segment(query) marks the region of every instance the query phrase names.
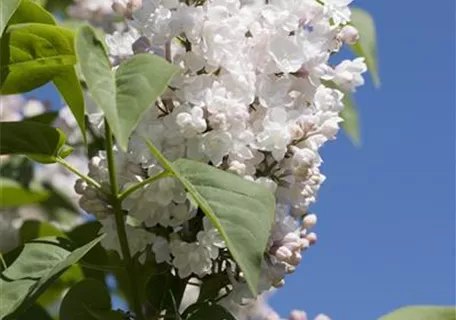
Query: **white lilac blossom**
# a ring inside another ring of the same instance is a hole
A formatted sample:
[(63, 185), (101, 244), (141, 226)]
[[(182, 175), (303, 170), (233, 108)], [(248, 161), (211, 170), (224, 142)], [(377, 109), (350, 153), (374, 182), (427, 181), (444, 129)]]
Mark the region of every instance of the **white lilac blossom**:
[[(131, 14), (126, 33), (117, 33), (106, 38), (113, 58), (132, 55), (139, 51), (160, 54), (182, 70), (171, 82), (170, 87), (147, 112), (131, 137), (127, 153), (115, 148), (119, 186), (123, 190), (136, 183), (164, 171), (149, 153), (142, 137), (147, 137), (171, 161), (181, 158), (188, 158), (210, 164), (266, 186), (276, 195), (277, 211), (262, 267), (259, 290), (264, 291), (283, 285), (285, 275), (294, 271), (301, 261), (303, 252), (317, 240), (316, 234), (309, 231), (316, 224), (316, 217), (309, 210), (325, 177), (320, 171), (321, 160), (319, 148), (337, 135), (341, 120), (339, 114), (343, 107), (343, 92), (326, 85), (329, 80), (348, 92), (364, 84), (362, 74), (367, 71), (363, 58), (343, 61), (335, 67), (328, 60), (345, 43), (353, 43), (359, 37), (355, 28), (346, 25), (350, 20), (349, 0), (271, 0), (267, 2), (230, 0), (183, 1), (171, 0), (143, 0), (141, 8)], [(136, 221), (133, 227), (126, 221), (134, 255), (150, 250), (157, 262), (170, 264), (180, 277), (202, 277), (224, 269), (232, 281), (229, 299), (243, 304), (249, 296), (247, 285), (233, 262), (225, 245), (177, 180), (168, 177), (149, 184), (129, 196), (122, 205), (129, 218)], [(108, 248), (118, 248), (110, 205), (104, 196), (82, 181), (77, 181), (75, 190), (82, 195), (80, 203), (83, 208), (99, 217), (108, 236), (102, 242)], [(106, 188), (109, 184), (105, 154), (101, 152), (89, 164), (89, 175)]]

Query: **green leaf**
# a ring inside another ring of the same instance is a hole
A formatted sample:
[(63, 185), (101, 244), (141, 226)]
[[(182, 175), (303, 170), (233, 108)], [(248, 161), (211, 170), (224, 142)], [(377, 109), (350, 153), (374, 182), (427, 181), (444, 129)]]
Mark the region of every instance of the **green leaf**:
[(103, 236), (101, 236), (72, 252), (68, 250), (71, 246), (65, 239), (59, 238), (42, 238), (34, 240), (24, 245), (18, 257), (6, 270), (2, 272), (0, 280), (0, 290), (2, 294), (0, 297), (0, 318), (13, 319), (28, 309), (41, 294), (55, 281), (59, 278), (64, 271), (77, 262), (101, 240)]
[(60, 152), (65, 141), (65, 136), (62, 130), (37, 122), (27, 121), (22, 121), (18, 122), (0, 122), (0, 154), (21, 154), (29, 156), (34, 160), (43, 163), (53, 163), (57, 157), (61, 156)]
[(240, 267), (252, 293), (256, 295), (264, 252), (275, 215), (275, 199), (273, 194), (266, 188), (260, 185), (203, 163), (185, 159), (180, 159), (171, 164), (163, 156), (150, 142), (146, 141), (152, 153), (163, 167), (174, 175), (184, 186), (194, 199), (200, 208), (218, 230), (225, 241), (234, 259)]
[(39, 5), (29, 0), (22, 0), (20, 5), (8, 23), (9, 25), (32, 22), (46, 24), (55, 25), (56, 23), (52, 15)]
[(18, 155), (12, 155), (5, 161), (2, 160), (0, 163), (0, 176), (6, 178), (14, 180), (20, 183), (22, 187), (28, 188), (33, 178), (34, 172), (34, 168), (32, 162), (26, 157)]
[(26, 118), (25, 117), (24, 121), (28, 121), (39, 122), (48, 125), (52, 125), (58, 117), (59, 113), (55, 111), (51, 112), (46, 112), (32, 117)]
[(357, 109), (355, 104), (354, 99), (351, 93), (345, 92), (343, 100), (344, 107), (340, 114), (344, 121), (342, 123), (342, 127), (354, 145), (359, 146), (361, 143), (361, 138), (359, 126), (359, 119)]
[(103, 111), (110, 126), (121, 148), (126, 150), (129, 137), (139, 122), (144, 113), (163, 92), (177, 69), (160, 57), (150, 54), (143, 54), (137, 55), (121, 64), (117, 70), (113, 72), (102, 41), (97, 36), (94, 30), (88, 26), (83, 26), (79, 31), (76, 42), (76, 50), (82, 73), (86, 81), (88, 89), (96, 103)]
[(379, 320), (456, 320), (456, 308), (447, 306), (410, 306), (408, 307), (401, 308), (380, 318)]
[(49, 197), (49, 193), (46, 190), (37, 188), (31, 189), (23, 187), (20, 183), (14, 180), (9, 179), (5, 178), (0, 178), (0, 208), (8, 208), (17, 207), (30, 204), (38, 203), (45, 200)]
[(122, 313), (111, 310), (111, 300), (109, 292), (102, 282), (92, 279), (86, 279), (73, 286), (65, 296), (60, 307), (60, 320), (77, 320), (122, 319)]
[(23, 224), (19, 231), (20, 236), (22, 243), (26, 243), (38, 238), (49, 237), (59, 237), (66, 238), (66, 235), (56, 227), (50, 223), (36, 220), (26, 220)]
[(21, 3), (21, 0), (2, 0), (0, 3), (0, 36), (1, 36), (8, 22)]
[(1, 76), (0, 91), (3, 94), (12, 94), (26, 92), (41, 86), (52, 80), (60, 74), (68, 72), (69, 68), (73, 68), (76, 63), (76, 58), (74, 54), (73, 42), (74, 36), (71, 30), (61, 27), (46, 24), (34, 23), (27, 23), (14, 25), (9, 27), (4, 34), (1, 40), (0, 71)]
[(175, 306), (179, 307), (183, 296), (186, 285), (186, 280), (174, 275), (169, 270), (166, 272), (153, 275), (148, 279), (146, 286), (146, 297), (152, 309), (156, 314), (157, 316), (164, 310), (174, 313), (176, 311)]
[(355, 44), (351, 46), (352, 50), (359, 56), (365, 57), (366, 63), (370, 72), (375, 86), (378, 87), (380, 86), (380, 79), (378, 71), (377, 52), (377, 46), (375, 24), (373, 19), (369, 13), (361, 9), (357, 8), (352, 8), (351, 24), (358, 29), (360, 37), (359, 41)]
[[(90, 242), (93, 238), (97, 237), (101, 228), (101, 223), (97, 221), (91, 221), (80, 225), (76, 227), (67, 233), (67, 236), (75, 243), (79, 246), (85, 245), (86, 243)], [(81, 261), (89, 263), (92, 265), (98, 265), (105, 266), (109, 264), (108, 257), (106, 250), (100, 245), (102, 244), (97, 244)], [(85, 268), (82, 264), (83, 273), (88, 277), (103, 280), (106, 272)]]
[(54, 84), (60, 93), (71, 110), (74, 116), (81, 131), (84, 143), (87, 143), (86, 133), (85, 118), (85, 106), (84, 97), (81, 85), (77, 75), (74, 67), (71, 67), (66, 71), (55, 76), (53, 79)]
[(226, 286), (231, 284), (231, 283), (226, 273), (213, 274), (203, 277), (197, 302), (202, 302), (208, 300), (216, 299), (219, 295), (221, 289)]
[(53, 319), (47, 312), (44, 308), (37, 304), (34, 304), (34, 305), (18, 318), (18, 320), (53, 320)]
[(217, 304), (213, 303), (199, 303), (189, 306), (184, 312), (182, 318), (185, 320), (234, 320), (236, 319), (231, 313), (221, 306)]
[[(81, 267), (79, 265), (75, 264), (65, 271), (60, 278), (56, 281), (39, 297), (38, 302), (43, 306), (48, 306), (60, 300), (64, 291), (70, 286), (78, 282), (83, 279), (83, 275)], [(49, 237), (54, 236), (52, 237), (68, 238), (65, 233), (53, 225), (45, 221), (27, 220), (23, 224), (19, 232), (23, 244), (38, 238)]]

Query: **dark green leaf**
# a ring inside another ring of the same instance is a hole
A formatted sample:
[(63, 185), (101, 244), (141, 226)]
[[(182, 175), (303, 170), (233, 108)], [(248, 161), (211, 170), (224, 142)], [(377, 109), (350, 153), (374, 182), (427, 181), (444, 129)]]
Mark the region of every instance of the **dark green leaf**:
[(190, 306), (184, 311), (182, 319), (187, 320), (234, 320), (236, 319), (231, 313), (221, 306), (217, 304), (211, 303), (198, 303)]
[(5, 178), (0, 178), (0, 208), (5, 208), (18, 207), (24, 205), (32, 204), (41, 202), (48, 198), (49, 194), (46, 190), (38, 188), (27, 188), (23, 186), (17, 181)]
[(34, 168), (32, 162), (26, 157), (17, 155), (13, 155), (8, 157), (8, 159), (0, 162), (0, 176), (6, 178), (14, 180), (21, 184), (22, 187), (28, 188), (32, 180), (34, 172)]
[(144, 113), (163, 92), (177, 69), (160, 57), (150, 54), (137, 55), (120, 65), (117, 70), (113, 72), (102, 41), (97, 36), (94, 30), (88, 26), (83, 26), (79, 31), (76, 43), (76, 49), (82, 72), (89, 90), (98, 107), (102, 109), (111, 128), (121, 148), (126, 150), (129, 137)]
[(240, 267), (252, 293), (256, 295), (263, 257), (269, 235), (275, 215), (275, 199), (273, 194), (266, 188), (260, 185), (203, 163), (185, 159), (180, 159), (171, 164), (163, 156), (148, 140), (147, 142), (151, 152), (165, 169), (173, 174), (184, 186), (194, 199), (200, 208), (218, 230), (225, 241), (231, 254)]
[(17, 319), (19, 320), (53, 320), (53, 319), (47, 312), (44, 308), (37, 304), (35, 304)]
[(49, 125), (52, 125), (57, 118), (59, 114), (58, 112), (54, 111), (52, 112), (46, 112), (33, 117), (25, 118), (24, 121), (29, 121), (38, 122)]
[(20, 122), (0, 122), (0, 154), (21, 154), (26, 155), (32, 158), (36, 161), (44, 163), (50, 163), (55, 162), (56, 157), (61, 156), (60, 153), (62, 147), (65, 141), (65, 134), (60, 130), (38, 122), (26, 121), (22, 121)]
[(39, 296), (55, 281), (59, 278), (64, 271), (77, 262), (101, 240), (102, 235), (84, 246), (77, 249), (72, 252), (68, 249), (72, 246), (67, 240), (60, 238), (42, 238), (34, 240), (24, 245), (18, 257), (6, 270), (2, 272), (0, 282), (0, 290), (2, 294), (0, 297), (0, 318), (14, 319), (30, 307)]
[(56, 227), (50, 223), (36, 220), (26, 220), (23, 224), (19, 232), (22, 243), (26, 243), (38, 238), (49, 237), (59, 237), (66, 238), (66, 235)]
[[(91, 221), (76, 227), (69, 232), (67, 234), (70, 239), (79, 246), (84, 245), (89, 242), (93, 239), (98, 236), (101, 226), (100, 222), (96, 221)], [(100, 245), (102, 244), (97, 244), (81, 261), (97, 266), (105, 266), (109, 264), (108, 257), (106, 250)], [(85, 268), (83, 264), (82, 267), (85, 275), (92, 278), (96, 278), (103, 281), (106, 272)]]
[(380, 79), (378, 71), (377, 52), (377, 48), (375, 24), (373, 19), (369, 13), (363, 10), (355, 7), (352, 11), (351, 21), (352, 25), (358, 29), (360, 36), (360, 40), (356, 44), (352, 46), (352, 50), (359, 56), (365, 57), (366, 63), (370, 72), (375, 86), (378, 87), (380, 86)]
[(86, 279), (73, 286), (65, 296), (60, 307), (60, 320), (86, 320), (115, 319), (116, 315), (120, 316), (123, 314), (111, 310), (111, 301), (109, 293), (107, 289), (102, 282), (92, 279)]
[(182, 299), (186, 285), (186, 281), (177, 276), (173, 275), (169, 270), (166, 272), (152, 275), (147, 282), (146, 287), (146, 297), (153, 311), (158, 315), (159, 315), (161, 311), (166, 310), (173, 313), (176, 312), (175, 305), (178, 307)]
[(228, 277), (225, 273), (221, 273), (217, 274), (212, 274), (207, 276), (202, 279), (202, 281), (198, 298), (198, 302), (203, 302), (207, 300), (211, 300), (217, 298), (221, 289), (226, 286), (231, 284)]
[(55, 25), (56, 23), (52, 15), (40, 6), (32, 1), (28, 0), (22, 0), (20, 5), (14, 14), (9, 21), (9, 25), (32, 22), (46, 24)]
[(1, 78), (0, 89), (2, 94), (12, 94), (26, 92), (41, 86), (52, 80), (60, 74), (68, 72), (69, 68), (73, 68), (76, 63), (76, 58), (74, 54), (73, 41), (73, 32), (69, 29), (47, 24), (31, 23), (13, 25), (9, 27), (4, 34), (1, 40), (0, 70)]
[(401, 308), (391, 313), (380, 318), (379, 320), (456, 320), (456, 308), (452, 306), (412, 306), (408, 307)]
[(0, 3), (0, 36), (2, 35), (3, 31), (11, 17), (12, 17), (17, 8), (19, 7), (21, 0), (2, 0)]
[(62, 96), (72, 112), (76, 120), (81, 131), (84, 143), (87, 143), (86, 137), (85, 118), (84, 120), (85, 112), (85, 106), (84, 97), (80, 83), (74, 67), (71, 67), (66, 71), (55, 76), (53, 79), (54, 84)]

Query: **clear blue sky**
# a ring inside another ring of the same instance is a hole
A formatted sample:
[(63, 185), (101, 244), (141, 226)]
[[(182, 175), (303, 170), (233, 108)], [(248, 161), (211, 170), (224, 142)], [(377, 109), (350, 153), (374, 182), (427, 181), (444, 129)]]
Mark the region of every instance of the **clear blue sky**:
[(305, 309), (312, 316), (319, 312), (325, 312), (335, 320), (370, 320), (401, 306), (412, 304), (455, 304), (455, 298), (455, 112), (455, 69), (454, 32), (455, 9), (453, 0), (434, 1), (357, 0), (354, 4), (371, 12), (377, 23), (382, 87), (375, 91), (370, 82), (357, 93), (357, 101), (361, 116), (363, 146), (357, 150), (343, 135), (335, 142), (325, 146), (323, 172), (328, 178), (321, 190), (318, 203), (312, 208), (319, 216), (318, 227), (319, 243), (305, 254), (299, 270), (287, 280), (286, 286), (273, 297), (272, 304), (284, 316), (293, 308)]
[[(285, 317), (292, 309), (303, 309), (313, 316), (320, 312), (326, 313), (336, 320), (370, 320), (401, 306), (412, 304), (455, 304), (455, 126), (455, 99), (454, 2), (450, 0), (431, 2), (406, 0), (402, 1), (384, 0), (380, 1), (358, 0), (355, 4), (371, 12), (377, 22), (382, 88), (376, 91), (370, 82), (357, 93), (357, 100), (362, 122), (362, 148), (355, 148), (342, 134), (336, 142), (328, 144), (323, 151), (323, 172), (328, 178), (321, 190), (318, 203), (313, 209), (319, 216), (317, 231), (319, 235), (319, 244), (305, 254), (301, 267), (295, 274), (287, 278), (287, 284), (272, 299), (273, 306)], [(47, 87), (43, 92), (56, 103), (58, 98)]]

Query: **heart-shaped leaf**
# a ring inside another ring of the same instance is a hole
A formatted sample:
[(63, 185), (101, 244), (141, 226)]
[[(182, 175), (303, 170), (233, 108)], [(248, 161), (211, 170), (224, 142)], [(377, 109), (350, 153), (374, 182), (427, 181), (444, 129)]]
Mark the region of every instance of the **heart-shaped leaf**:
[(357, 8), (352, 8), (351, 24), (358, 29), (360, 37), (359, 41), (355, 44), (351, 46), (352, 50), (359, 56), (365, 57), (365, 60), (372, 77), (375, 86), (378, 87), (380, 86), (380, 79), (378, 71), (377, 52), (377, 45), (375, 25), (374, 21), (370, 14), (364, 10)]
[(63, 157), (62, 151), (67, 150), (62, 148), (65, 142), (65, 134), (60, 130), (38, 122), (28, 121), (22, 121), (18, 122), (0, 122), (0, 154), (21, 154), (26, 155), (32, 158), (36, 161), (44, 163), (51, 163), (56, 162), (56, 157)]
[(21, 2), (21, 0), (2, 0), (0, 3), (0, 36), (2, 35), (3, 31), (7, 24), (10, 19), (19, 6)]
[(148, 140), (147, 142), (151, 152), (161, 165), (181, 182), (194, 199), (200, 208), (219, 231), (226, 243), (234, 259), (238, 263), (253, 294), (256, 295), (264, 252), (275, 215), (275, 197), (268, 189), (261, 185), (247, 180), (235, 175), (197, 161), (185, 159), (180, 159), (171, 164)]
[(47, 190), (40, 188), (27, 188), (23, 186), (17, 181), (5, 178), (0, 178), (0, 208), (7, 208), (18, 207), (23, 205), (27, 205), (41, 202), (45, 200), (49, 197), (49, 193)]
[(177, 70), (177, 68), (160, 57), (150, 54), (141, 54), (133, 57), (120, 65), (115, 72), (111, 70), (111, 66), (102, 40), (98, 38), (94, 30), (88, 26), (83, 26), (79, 30), (76, 42), (76, 50), (82, 73), (86, 81), (88, 89), (92, 97), (103, 112), (121, 148), (126, 150), (129, 137), (144, 113), (163, 92), (166, 88), (168, 83)]
[(111, 300), (109, 292), (102, 282), (94, 279), (85, 279), (71, 288), (64, 298), (61, 305), (59, 318), (62, 320), (95, 320), (104, 319), (108, 320), (123, 319), (122, 313), (111, 310)]
[(5, 319), (14, 319), (20, 314), (29, 308), (34, 302), (52, 283), (58, 279), (63, 272), (76, 263), (101, 240), (104, 235), (102, 235), (83, 246), (71, 252), (69, 249), (71, 245), (68, 241), (62, 238), (42, 238), (34, 240), (24, 245), (17, 259), (5, 270), (1, 273), (0, 284), (0, 291), (3, 293), (0, 296), (0, 318)]
[(391, 313), (380, 318), (379, 320), (456, 320), (456, 307), (444, 306), (411, 306), (402, 308), (401, 308)]

